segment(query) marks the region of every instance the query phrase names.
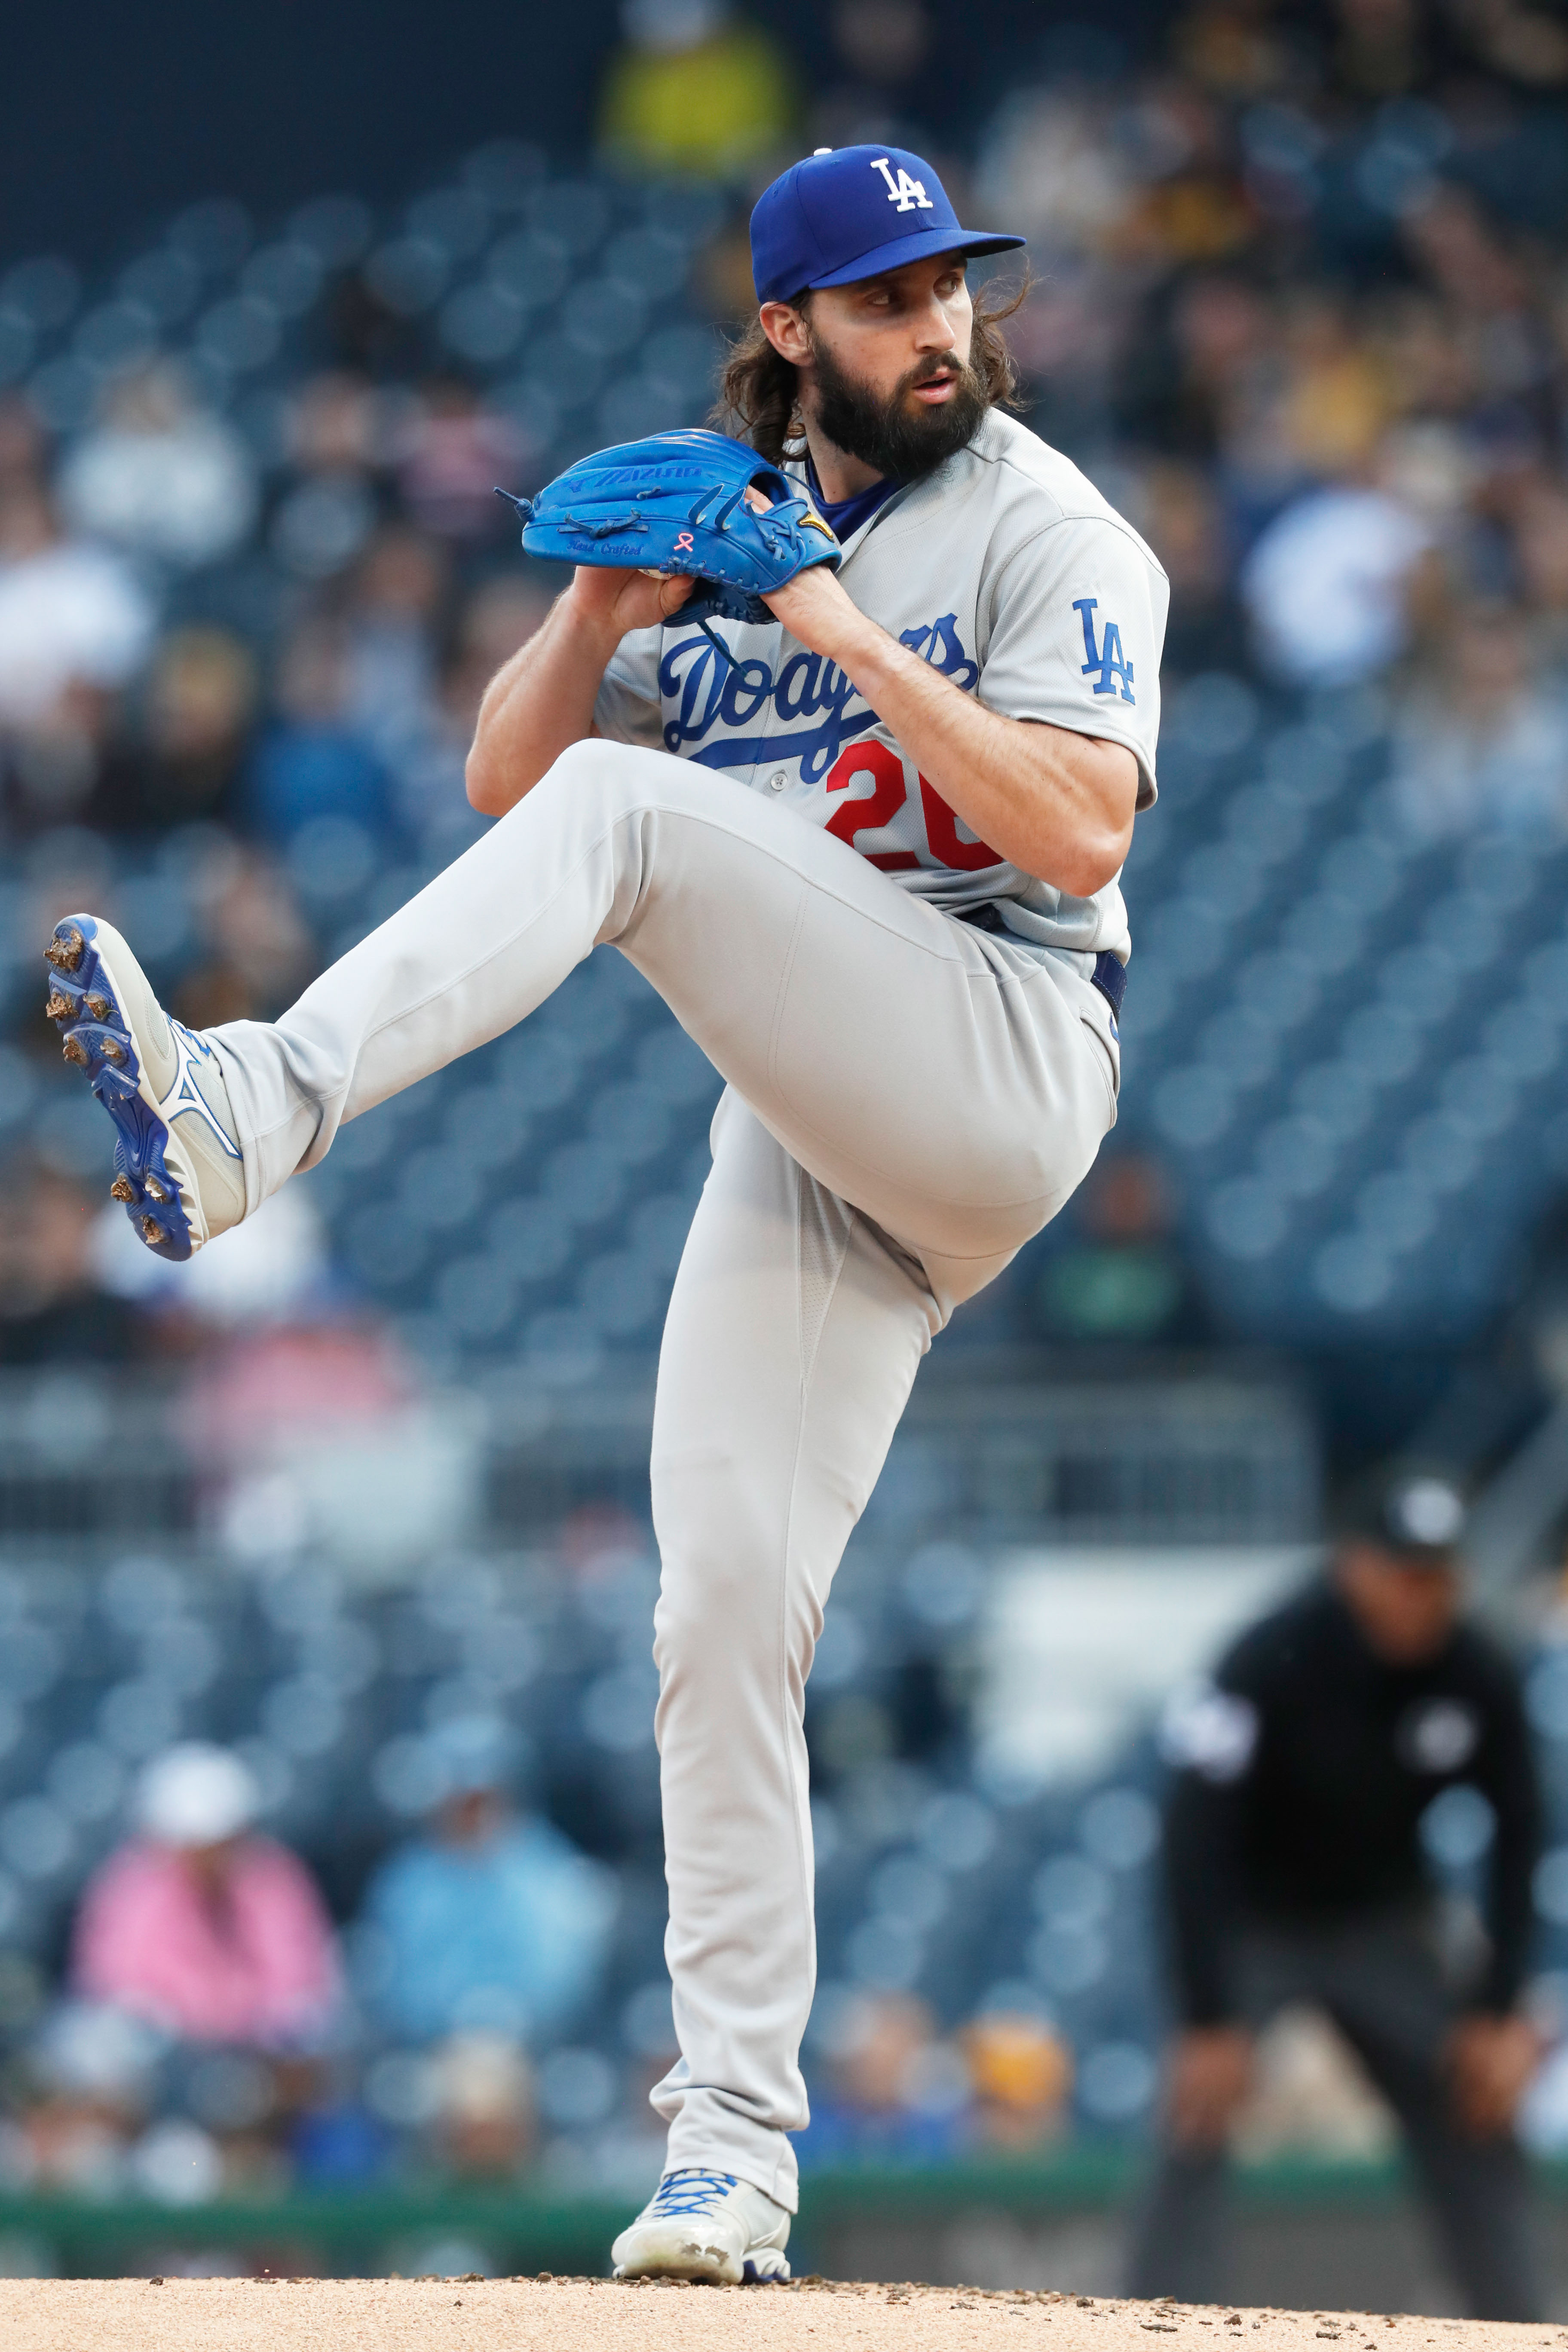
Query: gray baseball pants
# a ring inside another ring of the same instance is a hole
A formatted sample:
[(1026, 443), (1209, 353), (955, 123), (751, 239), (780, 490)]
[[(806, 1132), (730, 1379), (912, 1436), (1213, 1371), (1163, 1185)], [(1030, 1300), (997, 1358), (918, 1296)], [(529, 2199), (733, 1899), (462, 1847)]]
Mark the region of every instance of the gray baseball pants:
[(836, 1566), (874, 1484), (930, 1339), (1060, 1207), (1083, 1177), (1114, 1117), (1119, 1051), (1108, 1004), (1067, 958), (1039, 959), (917, 900), (837, 840), (744, 787), (668, 755), (591, 740), (574, 746), (483, 839), (319, 980), (276, 1025), (237, 1023), (212, 1031), (245, 1150), (247, 1209), (327, 1153), (339, 1124), (523, 1020), (596, 944), (614, 944), (648, 979), (728, 1084), (713, 1123), (713, 1162), (678, 1274), (661, 1350), (653, 1438), (651, 1490), (663, 1570), (655, 1647), (678, 2063), (652, 2096), (669, 2124), (669, 2164), (731, 2171), (794, 2210), (797, 2174), (787, 2134), (808, 2120), (798, 2052), (814, 1990), (813, 1863), (803, 1713), (805, 1686)]
[[(1479, 2139), (1462, 2131), (1452, 2113), (1442, 2063), (1443, 2042), (1462, 2004), (1442, 1969), (1430, 1923), (1421, 1913), (1400, 1909), (1324, 1927), (1256, 1927), (1238, 1939), (1233, 1969), (1241, 2020), (1256, 2032), (1288, 2004), (1309, 2003), (1328, 2012), (1401, 2121), (1416, 2184), (1433, 2214), (1444, 2254), (1473, 2316), (1494, 2321), (1537, 2321), (1545, 2308), (1526, 2163), (1512, 2137)], [(1228, 2166), (1224, 2153), (1169, 2149), (1164, 2150), (1134, 2233), (1128, 2292), (1140, 2298), (1168, 2296), (1184, 2303), (1215, 2303), (1228, 2293)], [(1335, 2299), (1331, 2278), (1320, 2290), (1326, 2306)]]

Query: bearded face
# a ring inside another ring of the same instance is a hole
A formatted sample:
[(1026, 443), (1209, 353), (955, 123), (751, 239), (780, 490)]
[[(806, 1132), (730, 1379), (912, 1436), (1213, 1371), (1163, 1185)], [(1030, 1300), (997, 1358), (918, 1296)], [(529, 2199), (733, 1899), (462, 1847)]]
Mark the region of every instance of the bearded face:
[[(846, 371), (825, 339), (813, 331), (811, 340), (816, 375), (817, 428), (838, 448), (872, 467), (879, 477), (906, 484), (922, 479), (970, 442), (989, 405), (979, 374), (954, 349), (925, 357), (903, 374), (889, 396)], [(947, 401), (932, 405), (914, 397), (917, 386), (951, 381), (954, 387)]]

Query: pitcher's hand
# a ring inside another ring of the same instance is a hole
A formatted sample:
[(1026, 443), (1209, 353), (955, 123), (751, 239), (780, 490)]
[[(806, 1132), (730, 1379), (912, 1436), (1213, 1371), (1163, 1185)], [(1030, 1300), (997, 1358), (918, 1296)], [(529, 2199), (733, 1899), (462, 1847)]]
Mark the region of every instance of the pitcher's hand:
[(609, 567), (580, 566), (575, 569), (566, 601), (591, 633), (618, 638), (634, 630), (658, 625), (673, 617), (693, 591), (693, 579), (683, 575), (652, 576), (641, 571)]

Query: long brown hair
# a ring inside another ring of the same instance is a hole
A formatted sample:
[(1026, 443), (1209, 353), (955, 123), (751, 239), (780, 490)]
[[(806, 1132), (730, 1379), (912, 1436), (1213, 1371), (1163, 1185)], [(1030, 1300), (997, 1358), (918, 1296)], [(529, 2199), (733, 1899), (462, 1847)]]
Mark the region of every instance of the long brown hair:
[[(797, 370), (773, 347), (756, 317), (743, 327), (730, 349), (710, 420), (717, 427), (748, 442), (773, 464), (802, 455), (805, 444), (797, 404)], [(980, 378), (988, 405), (1019, 408), (1017, 367), (1002, 331), (1003, 323), (1018, 310), (1037, 282), (1028, 273), (1011, 289), (994, 280), (982, 288), (974, 304), (971, 362)], [(807, 289), (790, 299), (789, 308), (806, 314), (813, 296)]]

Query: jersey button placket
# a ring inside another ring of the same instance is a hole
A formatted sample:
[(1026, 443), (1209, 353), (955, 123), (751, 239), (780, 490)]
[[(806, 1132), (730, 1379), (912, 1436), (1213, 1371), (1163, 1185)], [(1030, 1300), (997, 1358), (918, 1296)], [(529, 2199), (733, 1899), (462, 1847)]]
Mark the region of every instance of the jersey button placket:
[(768, 787), (770, 791), (776, 793), (782, 792), (785, 788), (787, 778), (784, 771), (781, 770), (774, 772), (768, 780)]

